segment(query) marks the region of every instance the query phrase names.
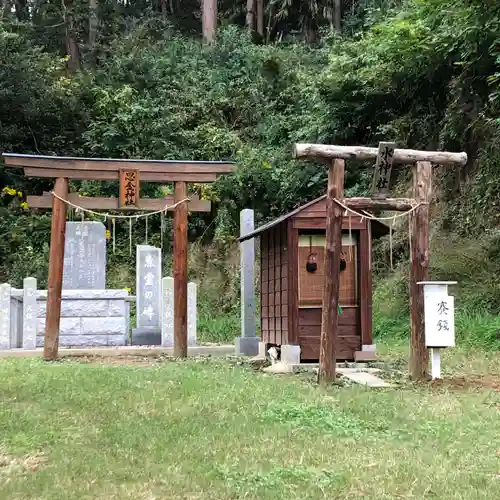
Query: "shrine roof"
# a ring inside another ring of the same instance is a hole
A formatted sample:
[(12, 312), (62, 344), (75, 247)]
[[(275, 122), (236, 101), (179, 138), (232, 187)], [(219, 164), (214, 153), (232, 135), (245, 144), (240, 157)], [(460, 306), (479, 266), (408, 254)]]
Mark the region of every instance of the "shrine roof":
[[(326, 195), (322, 196), (296, 208), (292, 211), (285, 214), (263, 225), (251, 232), (239, 238), (238, 241), (242, 242), (256, 237), (268, 230), (280, 224), (297, 215), (301, 212), (317, 203), (326, 199)], [(387, 225), (379, 221), (371, 221), (372, 225), (372, 230), (374, 237), (380, 237), (389, 233), (390, 229)], [(325, 218), (326, 216), (326, 210), (325, 212)]]

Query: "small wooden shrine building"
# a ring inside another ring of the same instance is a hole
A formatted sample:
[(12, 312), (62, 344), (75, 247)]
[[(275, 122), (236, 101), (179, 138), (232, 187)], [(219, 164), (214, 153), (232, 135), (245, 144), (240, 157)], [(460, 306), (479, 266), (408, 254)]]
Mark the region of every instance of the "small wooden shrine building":
[[(240, 242), (260, 236), (260, 309), (262, 342), (271, 345), (301, 345), (301, 361), (315, 361), (319, 360), (322, 313), (322, 302), (324, 283), (324, 254), (326, 227), (326, 195), (304, 205), (240, 238)], [(372, 238), (377, 238), (389, 233), (389, 228), (380, 222), (370, 221), (353, 215), (343, 217), (342, 253), (338, 262), (341, 267), (340, 280), (340, 298), (339, 332), (336, 348), (337, 360), (352, 360), (356, 351), (360, 351), (363, 346), (372, 345), (372, 280), (371, 247)]]

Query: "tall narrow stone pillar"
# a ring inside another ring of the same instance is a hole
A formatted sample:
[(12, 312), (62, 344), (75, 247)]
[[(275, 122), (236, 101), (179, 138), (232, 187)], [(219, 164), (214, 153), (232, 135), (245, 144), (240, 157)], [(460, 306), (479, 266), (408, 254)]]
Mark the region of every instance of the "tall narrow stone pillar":
[(37, 305), (37, 282), (36, 278), (29, 277), (24, 279), (23, 284), (23, 310), (22, 333), (22, 345), (24, 349), (36, 349), (37, 331), (37, 318), (38, 314)]
[(11, 288), (9, 284), (1, 284), (0, 287), (0, 349), (8, 349), (12, 348), (11, 341)]
[[(235, 349), (237, 355), (250, 356), (256, 356), (258, 353), (258, 347), (260, 339), (256, 335), (256, 303), (254, 287), (255, 269), (255, 242), (253, 238), (241, 243), (240, 244), (240, 265), (241, 281), (240, 285), (241, 295), (241, 336), (235, 339)], [(244, 236), (254, 230), (254, 211), (249, 209), (243, 209), (240, 214), (240, 236)]]

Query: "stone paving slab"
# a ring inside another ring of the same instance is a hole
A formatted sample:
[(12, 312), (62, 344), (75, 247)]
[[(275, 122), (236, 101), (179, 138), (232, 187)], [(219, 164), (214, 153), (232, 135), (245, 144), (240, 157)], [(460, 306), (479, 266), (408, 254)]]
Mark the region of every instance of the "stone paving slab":
[[(355, 382), (363, 385), (367, 385), (371, 387), (388, 387), (392, 386), (373, 374), (381, 371), (377, 368), (363, 368), (338, 366), (336, 372)], [(318, 363), (289, 364), (281, 362), (269, 365), (262, 370), (266, 373), (273, 374), (287, 374), (308, 371), (318, 373)]]
[(359, 371), (355, 372), (343, 372), (342, 375), (356, 383), (370, 387), (376, 388), (381, 387), (393, 387), (392, 385), (386, 382), (372, 373), (364, 371)]

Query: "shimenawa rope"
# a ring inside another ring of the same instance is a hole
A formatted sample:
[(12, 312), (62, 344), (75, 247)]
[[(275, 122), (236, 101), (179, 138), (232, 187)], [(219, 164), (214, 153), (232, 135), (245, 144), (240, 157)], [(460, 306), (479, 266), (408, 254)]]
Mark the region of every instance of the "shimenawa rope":
[(50, 193), (56, 198), (70, 206), (80, 211), (93, 214), (100, 217), (111, 217), (123, 219), (131, 219), (129, 220), (138, 219), (143, 217), (147, 217), (166, 212), (166, 211), (174, 209), (181, 204), (187, 202), (191, 202), (191, 198), (185, 198), (169, 206), (167, 204), (163, 209), (152, 212), (130, 215), (113, 215), (106, 213), (102, 213), (81, 207), (59, 196), (52, 191)]
[[(386, 220), (390, 221), (389, 226), (390, 261), (391, 270), (393, 270), (393, 224), (396, 218), (403, 217), (412, 213), (418, 208), (423, 205), (427, 205), (427, 202), (419, 202), (409, 210), (389, 217), (376, 217), (368, 212), (364, 211), (363, 215), (348, 207), (338, 199), (335, 198), (332, 200), (345, 210), (345, 215), (349, 215), (349, 226), (350, 226), (351, 214), (358, 216), (362, 219), (367, 219), (377, 221), (382, 221)], [(411, 240), (411, 219), (409, 219), (409, 228), (410, 233), (409, 236), (410, 254), (412, 249)], [(351, 226), (348, 231), (351, 232)]]
[(410, 210), (388, 217), (377, 217), (363, 210), (364, 214), (359, 213), (356, 211), (348, 207), (339, 200), (335, 198), (332, 200), (345, 210), (363, 219), (375, 220), (376, 221), (393, 220), (399, 217), (402, 217), (410, 214), (418, 208), (423, 205), (427, 205), (427, 202), (420, 202), (414, 206)]

